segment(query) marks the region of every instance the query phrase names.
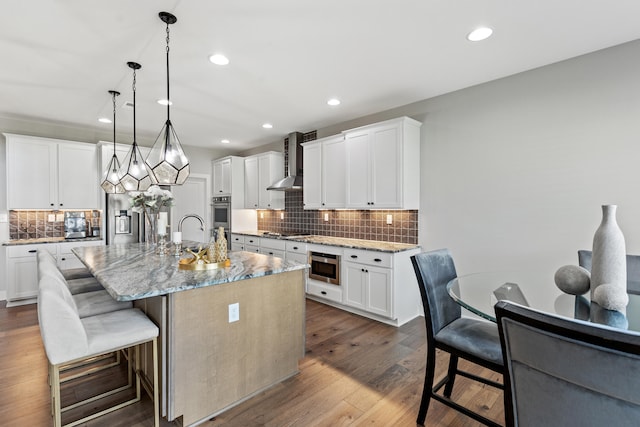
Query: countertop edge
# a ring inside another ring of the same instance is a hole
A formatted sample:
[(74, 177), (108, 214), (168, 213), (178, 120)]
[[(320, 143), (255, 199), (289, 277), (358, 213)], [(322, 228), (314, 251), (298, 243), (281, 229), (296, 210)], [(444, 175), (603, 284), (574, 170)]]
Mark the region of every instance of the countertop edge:
[(87, 238), (75, 239), (53, 238), (11, 240), (3, 242), (1, 246), (18, 246), (25, 245), (42, 244), (65, 243), (77, 243), (93, 241), (104, 241), (104, 239), (100, 237), (91, 237)]

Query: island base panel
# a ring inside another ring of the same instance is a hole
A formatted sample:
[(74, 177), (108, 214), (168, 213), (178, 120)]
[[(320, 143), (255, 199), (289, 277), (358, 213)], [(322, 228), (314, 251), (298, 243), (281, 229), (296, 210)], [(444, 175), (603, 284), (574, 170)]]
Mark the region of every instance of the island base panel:
[[(304, 355), (304, 269), (170, 294), (168, 308), (170, 366), (169, 370), (170, 404), (176, 417), (182, 415), (183, 425), (190, 425), (237, 404), (253, 394), (272, 385), (276, 384), (298, 372), (298, 362)], [(229, 323), (229, 305), (239, 303), (239, 320)]]

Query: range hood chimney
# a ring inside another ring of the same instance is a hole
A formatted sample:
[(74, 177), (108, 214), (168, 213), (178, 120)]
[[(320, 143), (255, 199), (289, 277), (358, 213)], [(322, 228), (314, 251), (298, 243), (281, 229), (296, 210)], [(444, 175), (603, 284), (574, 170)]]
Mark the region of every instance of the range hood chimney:
[(272, 184), (267, 190), (284, 191), (297, 191), (302, 190), (303, 179), (302, 174), (302, 169), (303, 149), (301, 145), (303, 137), (303, 134), (299, 132), (293, 132), (288, 135), (288, 144), (287, 148), (288, 154), (288, 167), (286, 173), (286, 177)]

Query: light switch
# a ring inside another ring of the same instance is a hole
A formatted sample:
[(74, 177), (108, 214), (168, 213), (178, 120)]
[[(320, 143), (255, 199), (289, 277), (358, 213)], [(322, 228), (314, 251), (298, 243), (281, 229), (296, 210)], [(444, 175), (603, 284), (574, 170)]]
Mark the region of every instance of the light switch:
[(324, 221), (327, 222), (329, 221), (329, 215), (328, 213), (324, 213)]
[(229, 304), (228, 308), (229, 318), (229, 323), (233, 323), (234, 322), (239, 321), (239, 303), (232, 303), (234, 304)]
[(280, 215), (280, 219), (283, 220), (284, 220), (284, 212), (281, 212)]
[(8, 222), (8, 217), (7, 213), (0, 213), (0, 223), (4, 223)]
[(393, 222), (393, 218), (391, 214), (388, 214), (386, 217), (386, 224), (387, 224), (391, 225)]

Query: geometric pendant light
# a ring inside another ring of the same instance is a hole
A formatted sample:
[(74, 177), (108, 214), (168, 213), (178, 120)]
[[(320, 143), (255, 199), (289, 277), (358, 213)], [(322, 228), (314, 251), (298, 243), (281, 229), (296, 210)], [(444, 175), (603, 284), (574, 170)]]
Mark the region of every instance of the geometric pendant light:
[(136, 139), (136, 70), (140, 69), (141, 65), (135, 62), (128, 62), (127, 64), (133, 71), (133, 143), (123, 162), (118, 174), (120, 182), (126, 191), (146, 191), (151, 185), (156, 183), (150, 173), (138, 146)]
[(154, 181), (161, 185), (182, 185), (186, 180), (190, 173), (190, 166), (170, 119), (169, 63), (169, 25), (174, 23), (178, 20), (175, 16), (167, 12), (160, 12), (159, 17), (166, 25), (166, 59), (167, 79), (166, 83), (167, 97), (167, 119), (146, 159), (148, 165), (153, 176)]
[(121, 166), (116, 154), (116, 96), (120, 96), (120, 93), (114, 90), (109, 90), (109, 92), (112, 96), (113, 106), (113, 155), (103, 174), (101, 185), (102, 189), (108, 194), (121, 194), (126, 192), (120, 181), (118, 174)]

